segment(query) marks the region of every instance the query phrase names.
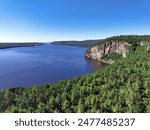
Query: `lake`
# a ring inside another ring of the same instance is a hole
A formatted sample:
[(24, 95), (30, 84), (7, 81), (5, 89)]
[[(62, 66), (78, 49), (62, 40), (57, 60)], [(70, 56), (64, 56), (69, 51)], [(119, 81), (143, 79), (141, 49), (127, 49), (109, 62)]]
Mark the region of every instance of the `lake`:
[(74, 77), (82, 75), (96, 71), (96, 69), (105, 65), (105, 64), (100, 62), (96, 60), (90, 60), (84, 57), (84, 54), (88, 48), (78, 47), (74, 46), (54, 45), (44, 45), (46, 46), (27, 47), (23, 47), (4, 49), (0, 49), (0, 90), (2, 90), (6, 88), (20, 86), (26, 87), (30, 87), (34, 85), (39, 85), (44, 84), (50, 82), (50, 83), (54, 83), (63, 80), (70, 79)]

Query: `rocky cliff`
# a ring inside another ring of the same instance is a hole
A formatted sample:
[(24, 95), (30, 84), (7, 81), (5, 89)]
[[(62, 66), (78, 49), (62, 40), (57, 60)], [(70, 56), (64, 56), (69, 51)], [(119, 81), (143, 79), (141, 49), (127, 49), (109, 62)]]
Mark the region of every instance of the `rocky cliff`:
[(121, 57), (126, 57), (127, 52), (130, 50), (135, 51), (138, 45), (139, 46), (145, 46), (149, 52), (150, 44), (150, 36), (148, 35), (139, 36), (137, 35), (128, 35), (126, 36), (122, 35), (120, 36), (116, 36), (108, 38), (105, 39), (100, 42), (94, 46), (89, 49), (85, 54), (86, 57), (89, 58), (93, 59), (97, 59), (104, 62), (111, 63), (113, 63), (115, 59), (116, 60)]
[[(114, 53), (120, 54), (124, 57), (126, 57), (127, 50), (127, 46), (128, 47), (131, 45), (126, 42), (112, 41), (109, 42), (107, 42), (101, 45), (97, 45), (88, 50), (85, 55), (88, 59), (89, 58), (101, 60), (101, 57), (104, 55)], [(110, 61), (107, 62), (112, 62), (110, 58)]]

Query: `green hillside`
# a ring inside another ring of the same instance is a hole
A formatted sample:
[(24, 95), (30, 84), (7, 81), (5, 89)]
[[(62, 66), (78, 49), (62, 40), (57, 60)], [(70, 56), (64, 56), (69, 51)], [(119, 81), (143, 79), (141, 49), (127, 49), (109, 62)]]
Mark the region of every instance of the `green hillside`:
[(119, 35), (121, 36), (116, 36), (110, 37), (100, 41), (100, 42), (97, 43), (97, 45), (105, 43), (111, 41), (118, 41), (118, 42), (122, 41), (126, 42), (130, 44), (139, 44), (141, 42), (147, 42), (145, 43), (150, 44), (150, 35)]
[(44, 43), (0, 43), (0, 49), (10, 48), (19, 47), (24, 47), (37, 46), (44, 45)]
[[(105, 113), (112, 112), (141, 112), (143, 113), (150, 112), (150, 47), (147, 45), (143, 46), (136, 46), (133, 48), (131, 47), (128, 53), (126, 58), (120, 58), (111, 65), (109, 65), (98, 70), (94, 73), (78, 77), (71, 80), (62, 81), (58, 83), (54, 84), (48, 84), (41, 86), (35, 86), (31, 88), (25, 88), (19, 87), (7, 89), (0, 92), (0, 112), (46, 112), (44, 113), (51, 112), (107, 112)], [(147, 39), (143, 41), (149, 41), (149, 36), (134, 36), (130, 39), (136, 39), (135, 43), (142, 41), (146, 38)], [(118, 40), (130, 40), (124, 36), (124, 39), (119, 38)], [(142, 38), (142, 40), (139, 39)]]
[(50, 44), (58, 45), (62, 45), (75, 46), (86, 47), (90, 47), (96, 44), (97, 43), (98, 43), (102, 40), (86, 40), (82, 41), (55, 41)]

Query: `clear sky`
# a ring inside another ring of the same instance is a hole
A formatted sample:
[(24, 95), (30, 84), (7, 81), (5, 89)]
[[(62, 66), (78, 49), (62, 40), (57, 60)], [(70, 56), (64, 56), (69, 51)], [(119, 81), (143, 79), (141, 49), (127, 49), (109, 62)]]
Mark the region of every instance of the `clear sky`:
[(0, 0), (0, 42), (26, 42), (31, 41), (29, 42), (35, 41), (35, 42), (39, 41), (45, 42), (57, 40), (74, 40), (95, 39), (99, 39), (115, 35), (134, 34), (139, 34), (141, 35), (146, 34), (150, 34), (150, 0)]

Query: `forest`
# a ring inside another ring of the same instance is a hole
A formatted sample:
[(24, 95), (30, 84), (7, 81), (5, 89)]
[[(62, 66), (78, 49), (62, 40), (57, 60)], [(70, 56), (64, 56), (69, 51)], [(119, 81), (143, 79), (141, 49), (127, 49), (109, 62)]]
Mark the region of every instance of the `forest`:
[(0, 43), (0, 49), (12, 48), (17, 47), (24, 47), (37, 46), (44, 45), (44, 43), (35, 43), (30, 42), (26, 43)]
[[(137, 46), (131, 47), (129, 52), (127, 53), (127, 57), (125, 58), (118, 56), (119, 58), (112, 64), (99, 69), (94, 73), (89, 74), (82, 76), (76, 77), (70, 80), (66, 80), (53, 84), (47, 84), (39, 86), (34, 86), (31, 88), (15, 87), (4, 90), (0, 92), (0, 112), (3, 113), (3, 112), (7, 113), (11, 112), (16, 113), (74, 113), (134, 113), (146, 113), (150, 112), (150, 48), (148, 44), (144, 46)], [(149, 37), (148, 39), (147, 36), (142, 37), (142, 40), (140, 36), (135, 36), (130, 39), (130, 36), (126, 37), (120, 36), (119, 40), (123, 40), (138, 43), (139, 41), (149, 41)]]
[(50, 44), (58, 45), (62, 45), (73, 46), (86, 47), (90, 47), (96, 44), (97, 43), (98, 43), (102, 40), (86, 40), (82, 41), (55, 41)]
[[(95, 44), (97, 45), (105, 43), (111, 41), (115, 41), (119, 42), (122, 41), (126, 42), (130, 44), (140, 44), (138, 43), (143, 42), (147, 44), (150, 44), (150, 35), (121, 35), (119, 36), (115, 36), (104, 39), (97, 43)], [(94, 44), (93, 46), (95, 46)]]

